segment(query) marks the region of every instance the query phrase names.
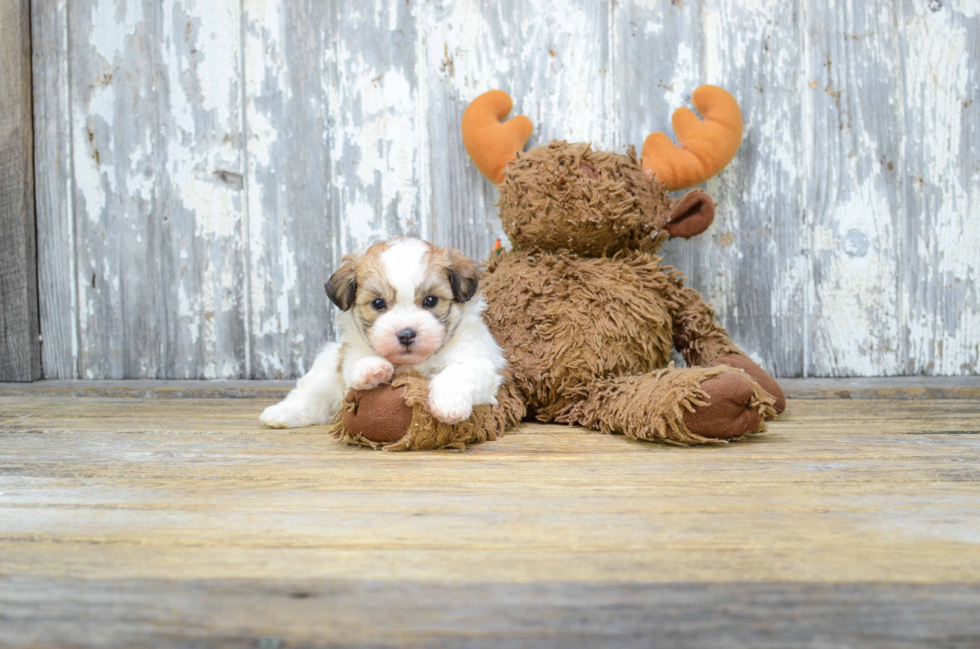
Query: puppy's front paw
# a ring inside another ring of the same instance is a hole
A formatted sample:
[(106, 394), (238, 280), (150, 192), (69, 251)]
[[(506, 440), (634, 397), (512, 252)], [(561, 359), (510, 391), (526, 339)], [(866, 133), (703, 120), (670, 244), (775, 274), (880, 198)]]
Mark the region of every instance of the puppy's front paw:
[(435, 418), (447, 424), (455, 424), (465, 421), (472, 413), (472, 399), (464, 393), (448, 388), (437, 386), (431, 386), (429, 394), (428, 405), (431, 412)]
[(259, 418), (262, 423), (268, 427), (273, 428), (293, 428), (313, 425), (315, 423), (305, 408), (294, 403), (283, 402), (267, 407), (261, 414)]
[(364, 358), (356, 362), (353, 368), (351, 386), (358, 390), (370, 390), (382, 384), (390, 381), (393, 375), (394, 369), (393, 365), (385, 359), (378, 357)]

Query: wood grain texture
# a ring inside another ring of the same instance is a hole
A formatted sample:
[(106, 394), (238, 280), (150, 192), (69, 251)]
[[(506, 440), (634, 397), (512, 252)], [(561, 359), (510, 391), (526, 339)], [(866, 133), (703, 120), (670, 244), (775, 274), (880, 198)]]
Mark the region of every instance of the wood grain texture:
[(980, 159), (976, 151), (980, 135), (980, 6), (968, 0), (954, 0), (943, 3), (902, 2), (899, 37), (905, 104), (901, 128), (905, 152), (902, 194), (904, 201), (902, 291), (907, 342), (906, 373), (947, 374), (980, 374), (980, 295), (977, 288), (980, 251)]
[(665, 633), (680, 646), (731, 647), (923, 646), (968, 647), (976, 643), (980, 580), (980, 541), (976, 527), (980, 477), (970, 460), (980, 449), (980, 404), (975, 400), (796, 400), (766, 434), (721, 448), (673, 448), (552, 425), (529, 424), (499, 440), (457, 452), (392, 454), (339, 445), (319, 429), (263, 430), (255, 417), (271, 399), (86, 399), (37, 395), (0, 398), (0, 612), (6, 645), (105, 647), (122, 644), (230, 646), (272, 638), (284, 646), (649, 646)]
[(972, 583), (980, 571), (976, 526), (978, 475), (966, 459), (977, 451), (980, 417), (976, 401), (797, 401), (765, 436), (722, 448), (675, 449), (567, 427), (527, 424), (518, 433), (459, 452), (392, 454), (339, 445), (319, 428), (276, 431), (262, 428), (255, 417), (270, 400), (2, 397), (0, 567), (5, 575), (72, 575), (82, 578), (216, 579), (294, 577), (452, 582), (611, 581), (640, 583), (752, 581), (926, 583)]
[(41, 365), (39, 335), (33, 164), (30, 6), (28, 0), (0, 0), (0, 125), (0, 381), (30, 381), (41, 377)]
[(666, 260), (686, 272), (745, 351), (778, 376), (974, 375), (980, 370), (978, 163), (980, 13), (970, 0), (882, 3), (859, 0), (784, 3), (754, 0), (587, 2), (583, 0), (453, 0), (308, 3), (297, 0), (245, 0), (240, 10), (217, 0), (160, 11), (148, 0), (65, 0), (68, 19), (44, 4), (35, 82), (46, 89), (35, 112), (47, 118), (37, 145), (38, 166), (48, 177), (39, 186), (40, 271), (48, 378), (289, 378), (307, 370), (318, 347), (335, 333), (322, 285), (343, 254), (389, 236), (414, 234), (483, 259), (501, 234), (496, 189), (469, 163), (458, 134), (461, 113), (474, 96), (493, 87), (505, 88), (535, 125), (530, 146), (562, 137), (621, 152), (657, 129), (670, 133), (669, 118), (702, 82), (731, 89), (743, 107), (746, 137), (733, 164), (705, 187), (720, 204), (715, 224), (704, 236), (666, 245)]
[(37, 218), (37, 273), (40, 297), (39, 304), (40, 327), (44, 337), (41, 347), (44, 375), (70, 378), (78, 378), (78, 344), (75, 215), (72, 204), (74, 175), (72, 169), (71, 115), (69, 92), (68, 20), (68, 0), (58, 0), (53, 2), (34, 2), (31, 8), (34, 103), (35, 194)]
[(69, 3), (70, 98), (78, 286), (79, 375), (83, 378), (147, 377), (206, 378), (241, 376), (244, 372), (244, 322), (243, 175), (240, 52), (240, 30), (226, 27), (240, 24), (239, 5), (215, 0), (201, 3), (95, 0)]
[(611, 93), (610, 3), (585, 0), (562, 0), (532, 3), (521, 0), (487, 3), (470, 0), (425, 3), (424, 16), (431, 180), (432, 239), (439, 244), (456, 246), (478, 259), (486, 259), (498, 236), (507, 242), (494, 206), (499, 196), (496, 188), (475, 169), (462, 146), (459, 127), (463, 110), (477, 95), (495, 88), (505, 89), (514, 99), (513, 115), (524, 114), (536, 125), (527, 147), (559, 139), (594, 142), (598, 147), (615, 147), (617, 114)]
[(798, 169), (803, 129), (798, 113), (802, 85), (799, 12), (794, 4), (782, 2), (716, 3), (687, 2), (670, 4), (636, 1), (617, 7), (619, 41), (615, 61), (619, 106), (623, 106), (623, 142), (639, 148), (648, 134), (660, 130), (673, 136), (669, 117), (678, 107), (691, 107), (691, 92), (706, 82), (723, 86), (739, 99), (745, 124), (740, 152), (726, 171), (703, 186), (719, 205), (713, 226), (706, 234), (692, 239), (671, 241), (664, 245), (665, 261), (686, 272), (690, 283), (713, 305), (738, 346), (777, 376), (799, 376), (803, 369), (806, 312), (804, 299), (807, 267), (802, 213), (802, 182)]
[(418, 92), (417, 36), (412, 4), (391, 0), (370, 8), (358, 2), (246, 2), (244, 15), (248, 177), (250, 329), (250, 378), (280, 378), (300, 375), (310, 367), (316, 353), (331, 334), (332, 316), (322, 287), (345, 254), (394, 235), (428, 235), (428, 210), (424, 210), (422, 99)]
[(329, 152), (329, 107), (323, 89), (329, 73), (326, 62), (330, 33), (326, 23), (331, 14), (330, 3), (246, 1), (243, 6), (244, 64), (247, 172), (245, 180), (248, 226), (247, 254), (248, 270), (248, 361), (243, 376), (252, 378), (294, 376), (308, 368), (331, 321), (322, 287), (339, 258), (336, 226), (330, 222), (330, 181), (334, 162)]
[[(69, 380), (47, 379), (30, 383), (0, 382), (0, 396), (56, 396), (165, 399), (188, 398), (250, 398), (283, 399), (296, 384), (290, 380)], [(787, 399), (980, 399), (980, 377), (965, 376), (959, 377), (817, 378), (784, 378), (779, 381)]]
[(927, 585), (740, 583), (723, 584), (521, 583), (439, 584), (412, 582), (358, 582), (313, 579), (172, 581), (164, 580), (63, 580), (36, 578), (0, 580), (0, 607), (16, 620), (7, 627), (6, 643), (13, 648), (79, 647), (152, 646), (163, 649), (182, 647), (397, 647), (534, 648), (555, 649), (611, 647), (628, 649), (667, 645), (711, 649), (819, 649), (845, 646), (866, 649), (970, 649), (980, 642), (980, 625), (974, 613), (980, 602), (980, 589), (974, 586)]
[(809, 226), (812, 272), (810, 318), (813, 336), (808, 350), (810, 375), (903, 374), (903, 352), (900, 271), (902, 264), (902, 139), (898, 129), (903, 108), (898, 32), (900, 19), (894, 4), (845, 2), (837, 6), (808, 6), (804, 15), (807, 56), (804, 64), (808, 82), (804, 97), (804, 121), (814, 126), (808, 130), (805, 167), (813, 171), (813, 180), (807, 184), (805, 202)]

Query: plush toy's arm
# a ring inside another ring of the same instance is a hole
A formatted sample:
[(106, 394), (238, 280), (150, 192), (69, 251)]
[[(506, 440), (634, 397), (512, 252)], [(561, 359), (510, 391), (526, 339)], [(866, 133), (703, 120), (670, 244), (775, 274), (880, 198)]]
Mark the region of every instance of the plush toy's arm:
[(670, 304), (673, 323), (674, 346), (684, 357), (689, 366), (710, 366), (714, 360), (727, 354), (742, 354), (741, 350), (731, 342), (725, 329), (716, 322), (713, 309), (703, 301), (702, 296), (696, 291), (683, 285), (682, 275), (676, 271), (671, 271), (671, 280), (668, 284), (668, 300)]
[(785, 409), (785, 398), (781, 388), (773, 378), (732, 343), (725, 329), (716, 322), (714, 312), (697, 291), (684, 286), (680, 273), (672, 271), (668, 289), (674, 327), (674, 346), (684, 357), (689, 366), (705, 367), (723, 365), (743, 370), (759, 383), (764, 390), (774, 397), (777, 415)]

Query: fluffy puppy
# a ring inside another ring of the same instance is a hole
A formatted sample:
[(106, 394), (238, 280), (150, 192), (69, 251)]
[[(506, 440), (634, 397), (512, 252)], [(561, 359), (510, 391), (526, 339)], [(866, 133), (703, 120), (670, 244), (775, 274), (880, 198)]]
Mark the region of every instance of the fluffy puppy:
[(328, 297), (341, 311), (339, 321), (343, 342), (328, 344), (319, 354), (311, 369), (281, 403), (267, 408), (259, 418), (268, 427), (289, 428), (329, 423), (334, 419), (349, 389), (369, 390), (389, 381), (400, 372), (416, 371), (429, 378), (429, 407), (436, 418), (451, 425), (468, 419), (475, 405), (496, 404), (495, 394), (502, 382), (506, 361), (482, 318), (487, 303), (478, 291), (479, 272), (472, 261), (457, 250), (436, 247), (418, 239), (399, 238), (372, 245), (364, 255), (349, 255), (325, 285)]

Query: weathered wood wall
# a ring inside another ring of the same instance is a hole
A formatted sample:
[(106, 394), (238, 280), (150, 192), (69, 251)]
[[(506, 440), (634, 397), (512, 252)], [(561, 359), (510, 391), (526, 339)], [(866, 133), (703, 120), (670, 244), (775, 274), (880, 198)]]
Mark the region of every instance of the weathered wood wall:
[(976, 374), (980, 368), (980, 196), (980, 4), (973, 0), (648, 2), (637, 0), (376, 1), (222, 0), (34, 0), (34, 26), (41, 317), (44, 370), (48, 377), (286, 377), (303, 373), (331, 331), (331, 316), (321, 285), (344, 252), (396, 234), (418, 235), (484, 257), (498, 234), (494, 188), (468, 163), (458, 134), (461, 113), (470, 100), (488, 88), (505, 88), (536, 125), (531, 145), (562, 137), (620, 151), (654, 130), (669, 130), (669, 116), (701, 82), (723, 85), (740, 99), (746, 120), (745, 139), (735, 162), (706, 187), (720, 203), (719, 217), (706, 236), (668, 244), (666, 255), (705, 293), (736, 340), (777, 375)]
[(35, 231), (31, 97), (31, 51), (30, 0), (0, 0), (0, 381), (31, 381), (41, 376)]

